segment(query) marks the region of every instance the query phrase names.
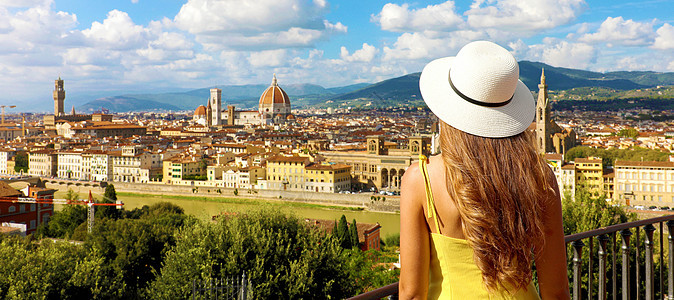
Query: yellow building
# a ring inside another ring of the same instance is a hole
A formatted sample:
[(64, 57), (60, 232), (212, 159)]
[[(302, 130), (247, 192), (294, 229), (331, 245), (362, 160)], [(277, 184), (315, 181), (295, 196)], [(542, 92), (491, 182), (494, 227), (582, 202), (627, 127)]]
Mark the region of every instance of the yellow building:
[(587, 158), (575, 158), (576, 180), (576, 185), (580, 187), (584, 187), (597, 196), (604, 191), (604, 181), (603, 174), (602, 159), (597, 157), (591, 157)]
[(344, 191), (351, 191), (351, 167), (345, 164), (313, 164), (305, 167), (305, 189), (308, 191), (334, 193)]
[(195, 176), (206, 176), (206, 168), (203, 166), (202, 159), (193, 156), (185, 157), (177, 156), (163, 161), (163, 177), (162, 181), (166, 183), (171, 183), (186, 180), (194, 179)]
[(301, 191), (305, 191), (304, 182), (304, 175), (305, 167), (311, 163), (309, 157), (289, 156), (291, 157), (279, 155), (269, 158), (267, 161), (267, 188), (271, 190), (280, 190)]
[(408, 144), (398, 148), (393, 147), (393, 144), (386, 144), (383, 136), (367, 136), (366, 151), (319, 151), (320, 155), (330, 162), (345, 164), (352, 167), (351, 169), (352, 183), (355, 189), (360, 189), (364, 190), (371, 189), (376, 190), (385, 189), (395, 191), (399, 190), (402, 176), (407, 168), (414, 162), (418, 160), (420, 153), (428, 156), (431, 152), (431, 138), (428, 136), (413, 136), (408, 138)]

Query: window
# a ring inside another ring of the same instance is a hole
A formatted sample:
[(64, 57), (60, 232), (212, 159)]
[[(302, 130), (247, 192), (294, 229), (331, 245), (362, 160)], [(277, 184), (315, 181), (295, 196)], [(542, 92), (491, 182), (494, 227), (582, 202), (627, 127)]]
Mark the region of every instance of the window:
[(16, 211), (16, 207), (15, 206), (11, 206), (8, 208), (8, 212), (11, 213), (12, 213)]
[(36, 227), (36, 220), (31, 220), (30, 223), (30, 227), (31, 229)]

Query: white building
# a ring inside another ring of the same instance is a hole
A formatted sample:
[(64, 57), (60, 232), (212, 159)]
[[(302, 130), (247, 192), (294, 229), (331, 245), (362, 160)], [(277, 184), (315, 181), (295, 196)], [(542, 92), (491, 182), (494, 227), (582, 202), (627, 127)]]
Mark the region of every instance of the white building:
[(56, 155), (53, 151), (49, 150), (40, 150), (40, 151), (29, 152), (29, 166), (28, 174), (34, 176), (47, 177), (56, 176), (57, 159)]
[(614, 198), (624, 204), (629, 205), (660, 206), (674, 206), (674, 162), (636, 161), (623, 161), (617, 160), (614, 166), (615, 173), (614, 184), (615, 189)]
[(113, 173), (112, 170), (112, 160), (108, 152), (104, 151), (94, 150), (86, 151), (82, 154), (82, 170), (83, 176), (85, 180), (98, 181), (111, 181)]
[(82, 152), (70, 151), (58, 151), (57, 154), (57, 172), (56, 176), (60, 178), (71, 179), (84, 179), (82, 171)]
[(0, 174), (7, 174), (14, 173), (14, 170), (8, 170), (8, 161), (13, 158), (16, 154), (16, 151), (9, 149), (2, 149), (4, 150), (0, 150)]

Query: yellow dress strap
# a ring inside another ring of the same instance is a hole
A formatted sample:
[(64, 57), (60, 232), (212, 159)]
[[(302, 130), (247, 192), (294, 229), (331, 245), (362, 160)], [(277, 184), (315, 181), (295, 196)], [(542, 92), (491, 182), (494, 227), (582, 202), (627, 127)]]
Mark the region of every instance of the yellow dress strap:
[(437, 212), (434, 203), (433, 195), (431, 190), (429, 174), (428, 173), (427, 164), (428, 158), (420, 153), (419, 158), (419, 164), (424, 180), (426, 194), (427, 206), (427, 212), (428, 216), (427, 217), (432, 219), (435, 226), (436, 233), (440, 233), (439, 229), (439, 225), (437, 216)]

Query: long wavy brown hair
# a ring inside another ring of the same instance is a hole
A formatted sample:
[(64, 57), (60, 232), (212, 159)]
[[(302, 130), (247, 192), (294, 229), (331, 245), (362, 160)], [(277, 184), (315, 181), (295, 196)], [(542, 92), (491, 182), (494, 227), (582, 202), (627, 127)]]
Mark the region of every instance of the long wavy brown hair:
[(474, 260), (481, 272), (485, 287), (492, 293), (502, 288), (510, 292), (527, 287), (532, 277), (531, 266), (535, 244), (544, 243), (542, 221), (544, 199), (553, 191), (550, 180), (546, 174), (547, 163), (535, 148), (533, 133), (526, 131), (516, 136), (505, 138), (486, 138), (464, 133), (441, 121), (440, 126), (440, 138), (441, 154), (446, 167), (446, 178), (449, 195), (459, 211), (463, 227), (463, 234), (474, 251)]

